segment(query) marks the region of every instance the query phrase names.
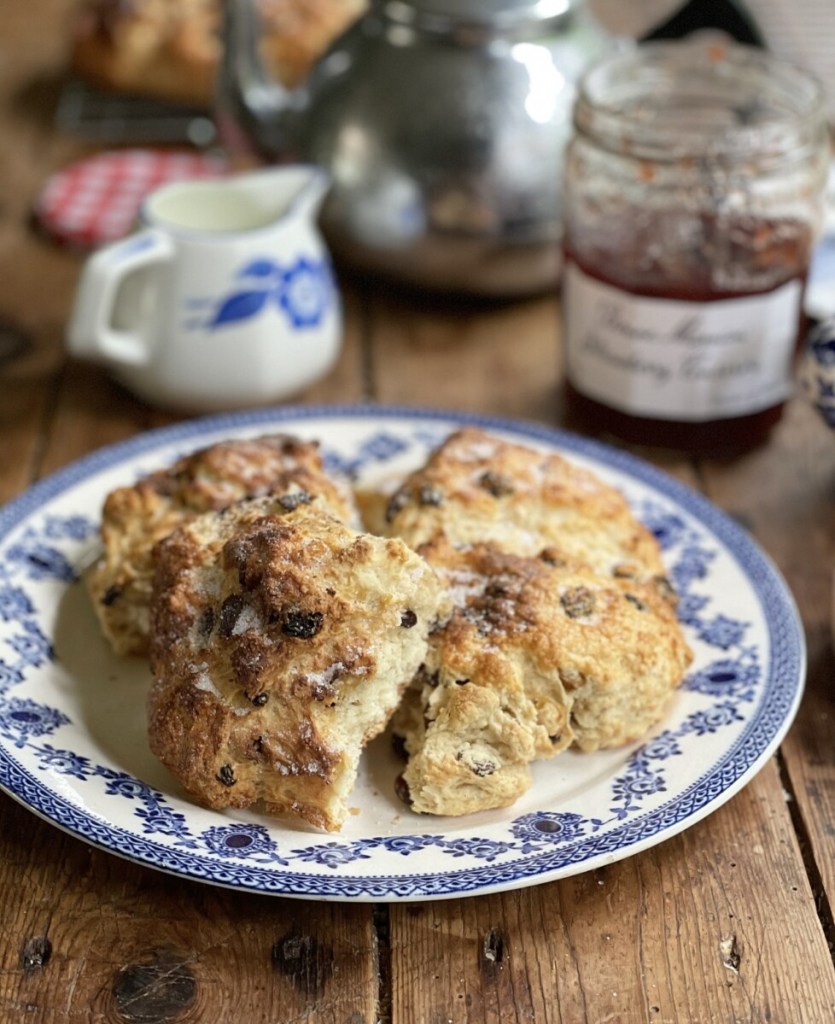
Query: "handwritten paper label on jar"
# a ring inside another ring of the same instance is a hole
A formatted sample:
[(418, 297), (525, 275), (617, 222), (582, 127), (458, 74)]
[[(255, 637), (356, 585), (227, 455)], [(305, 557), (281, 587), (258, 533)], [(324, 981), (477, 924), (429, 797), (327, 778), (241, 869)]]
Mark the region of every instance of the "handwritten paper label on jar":
[(770, 292), (706, 303), (645, 297), (623, 292), (586, 274), (572, 261), (565, 268), (563, 295), (567, 373), (574, 386), (583, 393), (614, 408), (636, 415), (697, 421), (749, 414), (783, 401), (790, 391), (790, 366), (798, 329), (803, 285), (796, 278)]

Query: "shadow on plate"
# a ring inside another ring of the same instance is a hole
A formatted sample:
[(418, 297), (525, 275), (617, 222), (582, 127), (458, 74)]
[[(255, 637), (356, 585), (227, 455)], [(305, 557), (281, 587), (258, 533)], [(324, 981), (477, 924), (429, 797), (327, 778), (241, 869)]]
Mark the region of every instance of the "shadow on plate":
[(89, 735), (94, 746), (111, 765), (166, 793), (180, 795), (182, 791), (174, 779), (152, 754), (148, 746), (146, 728), (146, 702), (152, 676), (147, 661), (138, 657), (118, 657), (111, 650), (100, 630), (90, 599), (83, 581), (66, 588), (57, 611), (53, 643), (58, 660), (65, 671), (60, 677), (60, 685), (72, 689), (72, 704), (78, 707), (79, 727)]

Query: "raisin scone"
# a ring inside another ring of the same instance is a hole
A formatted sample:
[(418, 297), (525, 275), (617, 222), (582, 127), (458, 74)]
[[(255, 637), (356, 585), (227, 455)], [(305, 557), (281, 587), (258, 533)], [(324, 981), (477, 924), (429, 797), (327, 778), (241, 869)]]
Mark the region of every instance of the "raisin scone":
[(622, 494), (588, 470), (555, 453), (548, 453), (499, 439), (474, 426), (457, 430), (431, 454), (424, 466), (410, 475), (388, 501), (384, 521), (375, 524), (380, 533), (400, 537), (416, 548), (442, 533), (455, 545), (489, 541), (511, 553), (533, 557), (548, 546), (556, 557), (583, 562), (604, 575), (635, 579), (662, 577), (665, 571), (656, 539), (634, 516)]
[(363, 745), (384, 729), (403, 692), (425, 658), (429, 631), (447, 599), (434, 571), (401, 540), (375, 537), (352, 529), (312, 501), (295, 503), (272, 497), (239, 503), (218, 514), (205, 514), (180, 527), (159, 545), (154, 593), (151, 663), (154, 678), (149, 699), (149, 739), (151, 750), (198, 801), (212, 808), (245, 807), (259, 800), (268, 814), (288, 813), (329, 831), (341, 828)]
[(353, 526), (359, 519), (348, 483), (325, 472), (318, 444), (286, 435), (273, 435), (249, 439), (234, 439), (213, 444), (177, 460), (172, 466), (149, 474), (131, 486), (120, 487), (109, 494), (104, 502), (101, 531), (104, 553), (88, 575), (87, 583), (102, 630), (117, 654), (147, 654), (150, 623), (150, 601), (154, 570), (153, 555), (154, 545), (187, 519), (205, 512), (221, 509), (236, 501), (269, 493), (306, 492)]
[(509, 805), (530, 786), (530, 762), (552, 756), (573, 743), (584, 751), (623, 744), (641, 737), (663, 714), (690, 661), (691, 653), (678, 626), (667, 586), (602, 576), (581, 563), (554, 562), (547, 549), (539, 558), (507, 554), (491, 543), (457, 547), (441, 536), (418, 550), (435, 569), (455, 604), (452, 616), (431, 633), (427, 657), (394, 718), (393, 731), (402, 738), (408, 761), (403, 776), (413, 810), (450, 816)]

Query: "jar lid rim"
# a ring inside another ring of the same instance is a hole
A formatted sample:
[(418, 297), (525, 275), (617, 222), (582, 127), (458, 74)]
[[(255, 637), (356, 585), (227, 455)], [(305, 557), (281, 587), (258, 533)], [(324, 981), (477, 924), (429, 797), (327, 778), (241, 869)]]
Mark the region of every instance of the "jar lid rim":
[[(634, 155), (647, 149), (656, 157), (666, 151), (675, 159), (683, 156), (744, 157), (755, 151), (789, 152), (808, 137), (826, 133), (826, 105), (823, 87), (811, 73), (758, 48), (709, 38), (646, 42), (610, 55), (590, 66), (579, 80), (573, 120), (577, 129), (616, 150), (628, 149)], [(683, 111), (698, 115), (698, 101), (707, 102), (699, 89), (716, 88), (717, 108), (720, 98), (727, 102), (725, 123), (716, 120), (678, 117)]]

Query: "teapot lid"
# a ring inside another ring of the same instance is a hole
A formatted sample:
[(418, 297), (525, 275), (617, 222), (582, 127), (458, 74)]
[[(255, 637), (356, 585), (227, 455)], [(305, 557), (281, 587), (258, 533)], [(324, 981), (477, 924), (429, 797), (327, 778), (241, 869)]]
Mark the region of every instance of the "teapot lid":
[(508, 29), (527, 23), (551, 20), (566, 14), (579, 5), (579, 0), (378, 0), (377, 6), (392, 20), (408, 24), (420, 23), (423, 27), (440, 29), (462, 25)]

